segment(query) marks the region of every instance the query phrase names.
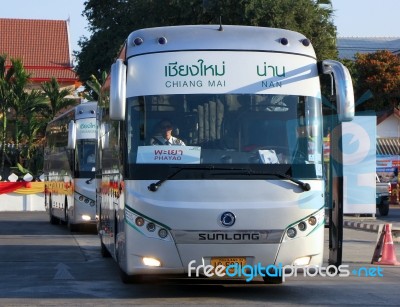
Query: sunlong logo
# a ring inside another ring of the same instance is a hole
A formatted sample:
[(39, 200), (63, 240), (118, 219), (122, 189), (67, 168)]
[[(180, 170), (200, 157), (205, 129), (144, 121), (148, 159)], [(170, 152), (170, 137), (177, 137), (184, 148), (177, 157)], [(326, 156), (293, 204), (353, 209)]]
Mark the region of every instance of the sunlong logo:
[(201, 241), (206, 241), (204, 240), (211, 241), (256, 241), (260, 240), (260, 234), (255, 232), (256, 233), (232, 233), (212, 232), (209, 232), (205, 233), (199, 233), (197, 238)]
[(229, 227), (235, 224), (236, 219), (235, 215), (231, 212), (225, 212), (221, 214), (220, 221), (223, 226)]

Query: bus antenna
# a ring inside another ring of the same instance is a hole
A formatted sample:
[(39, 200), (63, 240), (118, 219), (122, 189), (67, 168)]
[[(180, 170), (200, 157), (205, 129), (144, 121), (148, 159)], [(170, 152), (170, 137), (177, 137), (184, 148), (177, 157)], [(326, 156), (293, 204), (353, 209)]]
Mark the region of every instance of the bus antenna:
[(220, 16), (219, 20), (220, 18), (220, 25), (218, 31), (223, 31), (222, 20), (222, 16)]

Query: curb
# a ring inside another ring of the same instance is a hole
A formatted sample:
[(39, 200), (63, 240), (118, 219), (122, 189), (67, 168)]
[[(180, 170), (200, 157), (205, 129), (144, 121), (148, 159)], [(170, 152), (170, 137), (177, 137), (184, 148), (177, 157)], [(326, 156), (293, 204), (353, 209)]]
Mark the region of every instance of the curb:
[(380, 224), (384, 224), (384, 223), (375, 224), (371, 224), (363, 222), (350, 221), (346, 221), (345, 219), (343, 226), (346, 228), (353, 228), (367, 231), (374, 232), (378, 232)]
[[(365, 231), (378, 233), (379, 229), (379, 226), (382, 225), (387, 224), (381, 222), (377, 223), (373, 223), (352, 221), (347, 221), (345, 220), (343, 224), (344, 228), (348, 228)], [(392, 224), (392, 230), (393, 242), (400, 243), (400, 227), (398, 223), (395, 224), (391, 223), (389, 224)]]

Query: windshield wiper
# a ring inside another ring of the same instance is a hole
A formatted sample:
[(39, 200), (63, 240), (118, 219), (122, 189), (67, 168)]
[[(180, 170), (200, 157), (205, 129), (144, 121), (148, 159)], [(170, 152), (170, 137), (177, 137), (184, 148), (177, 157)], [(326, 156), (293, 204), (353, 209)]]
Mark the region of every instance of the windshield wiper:
[(274, 175), (281, 178), (286, 179), (295, 183), (300, 187), (301, 187), (303, 191), (307, 191), (311, 190), (311, 188), (310, 184), (302, 182), (302, 181), (295, 179), (289, 175), (277, 173), (274, 174)]
[(209, 171), (216, 170), (228, 170), (245, 171), (249, 174), (251, 174), (252, 170), (244, 168), (218, 168), (211, 166), (209, 167), (179, 167), (178, 170), (177, 170), (166, 177), (154, 183), (152, 183), (148, 186), (148, 190), (154, 192), (156, 192), (161, 185), (166, 181), (172, 178), (182, 171), (185, 170), (205, 170)]
[(156, 192), (158, 189), (162, 184), (164, 182), (172, 178), (178, 174), (178, 173), (187, 168), (181, 167), (176, 171), (172, 173), (166, 177), (154, 183), (152, 183), (148, 186), (148, 190), (154, 192)]
[(293, 178), (289, 175), (280, 173), (270, 173), (258, 172), (248, 168), (228, 168), (230, 167), (223, 168), (219, 167), (215, 167), (209, 166), (211, 167), (179, 167), (177, 170), (166, 177), (154, 183), (151, 183), (148, 187), (148, 191), (156, 192), (161, 185), (166, 181), (174, 177), (179, 173), (184, 170), (199, 170), (216, 171), (220, 170), (229, 171), (241, 171), (248, 175), (270, 175), (278, 177), (284, 179), (286, 179), (298, 185), (303, 191), (307, 191), (311, 190), (311, 186), (309, 184)]
[[(311, 186), (309, 184), (296, 179), (295, 179), (289, 175), (281, 173), (272, 173), (260, 172), (250, 169), (245, 168), (241, 169), (237, 169), (231, 168), (233, 169), (223, 169), (226, 170), (234, 170), (245, 171), (245, 173), (241, 173), (241, 174), (252, 175), (258, 175), (275, 176), (284, 179), (286, 179), (298, 185), (303, 191), (307, 191), (311, 190)], [(226, 174), (233, 174), (231, 173), (223, 173)]]
[(87, 184), (90, 184), (91, 182), (92, 181), (96, 178), (94, 177), (91, 178), (85, 181)]

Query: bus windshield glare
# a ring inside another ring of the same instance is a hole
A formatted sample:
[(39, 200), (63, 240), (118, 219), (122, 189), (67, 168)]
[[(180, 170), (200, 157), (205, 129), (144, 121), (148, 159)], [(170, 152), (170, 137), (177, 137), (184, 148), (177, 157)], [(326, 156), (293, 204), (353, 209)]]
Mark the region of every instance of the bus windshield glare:
[[(268, 172), (273, 166), (275, 171), (285, 172), (289, 167), (291, 176), (300, 176), (304, 178), (322, 178), (322, 149), (321, 100), (316, 98), (290, 95), (224, 94), (218, 95), (195, 94), (191, 95), (142, 96), (129, 98), (127, 103), (126, 144), (128, 177), (147, 179), (150, 168), (156, 163), (158, 172), (173, 164), (191, 164), (195, 165), (228, 167), (232, 165)], [(175, 139), (166, 145), (165, 130), (169, 130)]]

